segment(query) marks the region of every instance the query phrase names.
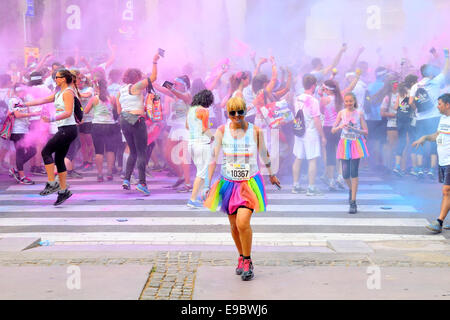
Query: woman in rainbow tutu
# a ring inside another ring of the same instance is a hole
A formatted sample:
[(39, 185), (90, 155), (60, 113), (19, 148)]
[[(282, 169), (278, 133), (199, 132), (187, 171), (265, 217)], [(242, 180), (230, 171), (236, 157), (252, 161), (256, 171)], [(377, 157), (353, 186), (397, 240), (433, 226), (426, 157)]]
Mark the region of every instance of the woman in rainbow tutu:
[(358, 109), (356, 97), (353, 93), (347, 93), (344, 97), (344, 102), (345, 108), (338, 113), (336, 120), (332, 129), (333, 134), (341, 130), (341, 137), (337, 149), (337, 159), (342, 159), (342, 171), (343, 177), (349, 188), (349, 205), (350, 203), (349, 213), (353, 214), (357, 212), (356, 199), (358, 184), (358, 175), (360, 159), (369, 156), (364, 136), (368, 135), (368, 129), (365, 121), (363, 112)]
[(209, 181), (211, 181), (221, 149), (224, 153), (221, 167), (221, 178), (212, 185), (204, 204), (208, 208), (212, 211), (216, 211), (220, 207), (221, 211), (227, 213), (230, 223), (233, 240), (240, 255), (236, 272), (244, 281), (251, 280), (254, 276), (251, 258), (252, 232), (250, 221), (253, 212), (262, 212), (266, 210), (267, 204), (264, 181), (259, 171), (257, 158), (258, 152), (261, 160), (268, 170), (271, 183), (281, 188), (280, 183), (276, 176), (272, 174), (270, 159), (261, 129), (244, 120), (246, 109), (246, 104), (242, 98), (234, 97), (227, 102), (227, 110), (230, 121), (218, 128), (215, 135), (215, 141), (214, 153), (209, 170)]

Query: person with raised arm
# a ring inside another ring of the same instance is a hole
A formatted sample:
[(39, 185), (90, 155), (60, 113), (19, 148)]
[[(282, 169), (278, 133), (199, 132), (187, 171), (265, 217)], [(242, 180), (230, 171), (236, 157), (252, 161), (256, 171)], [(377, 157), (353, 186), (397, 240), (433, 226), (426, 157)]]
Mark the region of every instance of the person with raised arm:
[(157, 53), (153, 58), (153, 66), (151, 76), (147, 78), (143, 78), (143, 73), (138, 69), (130, 68), (125, 71), (123, 77), (123, 83), (117, 95), (117, 111), (120, 116), (120, 123), (122, 131), (130, 150), (130, 154), (127, 161), (126, 166), (125, 175), (122, 186), (124, 190), (129, 190), (131, 185), (130, 181), (132, 173), (137, 163), (139, 178), (139, 183), (135, 189), (147, 195), (151, 195), (146, 182), (147, 144), (147, 129), (145, 119), (144, 93), (150, 82), (154, 82), (157, 78), (157, 64), (160, 57)]
[(168, 141), (166, 150), (166, 158), (171, 168), (176, 172), (178, 179), (171, 187), (173, 190), (180, 186), (182, 187), (176, 192), (192, 192), (192, 186), (190, 182), (190, 168), (188, 156), (188, 132), (186, 126), (186, 120), (190, 105), (192, 101), (191, 94), (189, 93), (190, 81), (187, 76), (181, 76), (173, 79), (173, 85), (168, 88), (154, 84), (154, 88), (168, 97), (172, 98), (172, 102), (170, 106), (171, 115), (166, 124), (171, 127), (168, 137)]
[[(409, 104), (415, 108), (417, 117), (416, 126), (417, 136), (424, 136), (434, 133), (438, 125), (440, 118), (439, 111), (435, 107), (438, 102), (438, 98), (441, 92), (441, 88), (445, 86), (446, 77), (450, 70), (449, 50), (444, 48), (445, 65), (441, 73), (438, 68), (429, 64), (425, 64), (421, 66), (420, 71), (423, 78), (411, 87), (409, 99)], [(418, 178), (423, 178), (425, 174), (424, 165), (429, 158), (430, 167), (427, 174), (430, 178), (434, 178), (437, 173), (437, 163), (438, 163), (436, 142), (432, 141), (418, 148), (419, 153), (417, 157), (418, 172), (417, 174)]]
[[(74, 115), (74, 109), (75, 97), (78, 97), (78, 90), (72, 73), (68, 69), (63, 69), (56, 72), (55, 81), (60, 90), (49, 96), (44, 98), (26, 102), (24, 106), (29, 107), (55, 102), (55, 115), (42, 115), (42, 120), (46, 122), (56, 122), (59, 131), (49, 140), (43, 149), (41, 154), (44, 162), (48, 180), (44, 189), (39, 194), (45, 196), (58, 191), (58, 196), (54, 205), (60, 205), (73, 195), (66, 185), (67, 173), (64, 159), (69, 149), (71, 143), (76, 139), (78, 132)], [(59, 184), (55, 179), (55, 164), (57, 169), (59, 180)], [(53, 160), (53, 153), (55, 155)]]

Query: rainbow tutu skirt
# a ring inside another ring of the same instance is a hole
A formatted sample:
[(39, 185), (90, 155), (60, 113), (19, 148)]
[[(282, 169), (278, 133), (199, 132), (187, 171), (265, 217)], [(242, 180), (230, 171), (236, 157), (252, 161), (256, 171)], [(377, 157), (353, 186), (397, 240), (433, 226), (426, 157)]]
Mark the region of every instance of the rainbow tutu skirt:
[(235, 214), (240, 207), (245, 207), (253, 210), (253, 212), (261, 212), (266, 211), (267, 202), (264, 183), (262, 176), (258, 173), (248, 180), (240, 181), (234, 181), (226, 179), (223, 177), (214, 183), (210, 190), (209, 194), (204, 203), (204, 206), (215, 212), (219, 206), (221, 211), (230, 215)]
[(341, 138), (338, 144), (336, 155), (337, 159), (349, 160), (352, 159), (358, 159), (370, 156), (369, 155), (365, 140), (361, 136), (359, 139), (353, 140)]

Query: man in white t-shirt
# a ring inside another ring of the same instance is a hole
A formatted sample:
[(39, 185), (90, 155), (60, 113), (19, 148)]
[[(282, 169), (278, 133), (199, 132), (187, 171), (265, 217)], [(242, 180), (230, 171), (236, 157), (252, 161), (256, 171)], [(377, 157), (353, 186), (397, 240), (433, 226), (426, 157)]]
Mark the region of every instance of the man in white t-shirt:
[[(428, 229), (435, 233), (440, 233), (443, 227), (443, 223), (450, 209), (450, 93), (442, 94), (438, 99), (438, 104), (437, 108), (441, 114), (437, 132), (429, 135), (423, 136), (413, 143), (412, 145), (416, 147), (422, 145), (427, 141), (435, 141), (437, 144), (437, 151), (439, 159), (439, 181), (444, 184), (442, 190), (443, 198), (442, 198), (440, 214), (438, 219), (427, 226)], [(450, 225), (446, 225), (443, 229), (450, 229)]]
[(300, 193), (303, 191), (299, 184), (302, 159), (308, 159), (308, 186), (306, 194), (311, 196), (322, 194), (315, 186), (315, 182), (317, 170), (317, 160), (321, 154), (321, 141), (324, 145), (326, 142), (325, 136), (323, 131), (320, 117), (321, 117), (319, 101), (313, 96), (317, 85), (317, 80), (312, 74), (306, 74), (303, 78), (304, 93), (296, 97), (295, 102), (295, 116), (301, 108), (303, 112), (305, 125), (305, 134), (301, 137), (295, 136), (293, 151), (295, 158), (293, 165), (293, 193)]
[[(442, 72), (437, 75), (435, 71), (436, 68), (431, 65), (423, 65), (421, 68), (421, 72), (423, 79), (411, 87), (409, 102), (409, 104), (416, 108), (417, 120), (416, 124), (417, 136), (423, 136), (433, 134), (435, 131), (439, 122), (440, 117), (438, 109), (432, 106), (436, 106), (441, 90), (445, 85), (445, 78), (450, 70), (449, 56), (448, 49), (444, 50), (445, 58), (445, 66)], [(432, 178), (436, 175), (437, 159), (436, 143), (432, 142), (419, 149), (419, 154), (417, 155), (418, 177), (420, 178), (424, 176), (423, 167), (424, 159), (430, 157), (431, 168), (428, 172), (429, 177)], [(417, 91), (423, 89), (424, 89), (428, 95), (430, 103), (428, 103), (431, 107), (428, 109), (419, 110), (421, 98), (418, 95), (425, 96)]]

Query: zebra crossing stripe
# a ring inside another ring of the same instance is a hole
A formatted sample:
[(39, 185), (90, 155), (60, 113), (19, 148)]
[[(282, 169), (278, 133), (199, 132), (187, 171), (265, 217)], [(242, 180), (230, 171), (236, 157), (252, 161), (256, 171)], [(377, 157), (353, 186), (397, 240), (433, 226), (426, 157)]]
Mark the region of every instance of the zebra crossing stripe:
[[(83, 201), (94, 200), (98, 201), (107, 200), (136, 200), (136, 199), (148, 201), (157, 200), (188, 200), (190, 196), (190, 193), (186, 194), (175, 193), (159, 194), (152, 194), (148, 197), (144, 197), (134, 192), (120, 192), (116, 193), (74, 193), (70, 200), (85, 200)], [(267, 193), (267, 200), (312, 200), (316, 199), (331, 200), (344, 200), (348, 199), (348, 193), (329, 193), (318, 196), (308, 196), (305, 194), (279, 193)], [(41, 201), (46, 202), (50, 201), (48, 197), (43, 197), (38, 194), (0, 194), (0, 201), (20, 201), (21, 203), (29, 201)], [(362, 193), (357, 195), (358, 200), (391, 200), (395, 201), (404, 200), (404, 198), (397, 194), (374, 194)]]
[[(229, 220), (225, 217), (128, 217), (124, 216), (119, 219), (116, 217), (96, 217), (76, 218), (72, 217), (56, 218), (0, 218), (0, 225), (5, 227), (8, 226), (121, 226), (125, 225), (130, 226), (172, 226), (225, 225), (229, 225)], [(358, 218), (354, 219), (342, 218), (321, 218), (299, 217), (255, 217), (252, 218), (252, 225), (282, 225), (297, 226), (301, 225), (314, 226), (359, 226), (412, 227), (425, 227), (428, 223), (427, 219), (404, 218)]]
[[(192, 209), (184, 205), (117, 205), (113, 204), (109, 205), (71, 205), (68, 203), (61, 206), (43, 205), (38, 206), (34, 205), (28, 205), (12, 206), (8, 205), (0, 207), (2, 212), (87, 212), (175, 212), (179, 213), (182, 212), (190, 214), (196, 211), (209, 211), (205, 208), (199, 209)], [(348, 212), (348, 205), (341, 204), (315, 205), (308, 205), (298, 204), (296, 205), (269, 205), (266, 211), (273, 212), (342, 212), (340, 213)], [(413, 213), (417, 212), (414, 207), (407, 205), (390, 205), (386, 207), (382, 205), (358, 205), (358, 213), (369, 212), (404, 212)]]
[[(70, 190), (73, 191), (91, 192), (100, 191), (123, 191), (120, 183), (114, 184), (75, 184), (71, 185), (69, 180)], [(40, 191), (44, 189), (45, 185), (36, 184), (34, 185), (22, 185), (17, 184), (9, 186), (6, 190), (7, 192), (24, 191), (35, 192), (36, 194)], [(391, 186), (383, 184), (370, 185), (366, 184), (362, 184), (358, 186), (358, 191), (391, 191), (393, 190)], [(159, 186), (157, 188), (149, 183), (149, 190), (163, 190), (168, 192), (166, 193), (175, 193), (176, 191)], [(282, 192), (291, 192), (292, 188), (292, 185), (282, 185)], [(266, 186), (267, 191), (275, 190), (274, 186)], [(132, 186), (132, 190), (136, 188)]]
[[(51, 242), (68, 244), (71, 243), (76, 244), (97, 243), (117, 244), (121, 243), (163, 245), (235, 245), (229, 233), (178, 233), (174, 232), (166, 233), (111, 232), (94, 232), (72, 233), (68, 232), (64, 233), (33, 232), (31, 233), (0, 233), (0, 238), (35, 237), (39, 238), (43, 241), (47, 240)], [(253, 235), (253, 246), (287, 246), (320, 245), (325, 246), (327, 241), (340, 240), (347, 240), (371, 242), (378, 241), (436, 241), (445, 240), (445, 237), (441, 235), (418, 235), (396, 234), (369, 234), (347, 233), (259, 233), (255, 232)]]

